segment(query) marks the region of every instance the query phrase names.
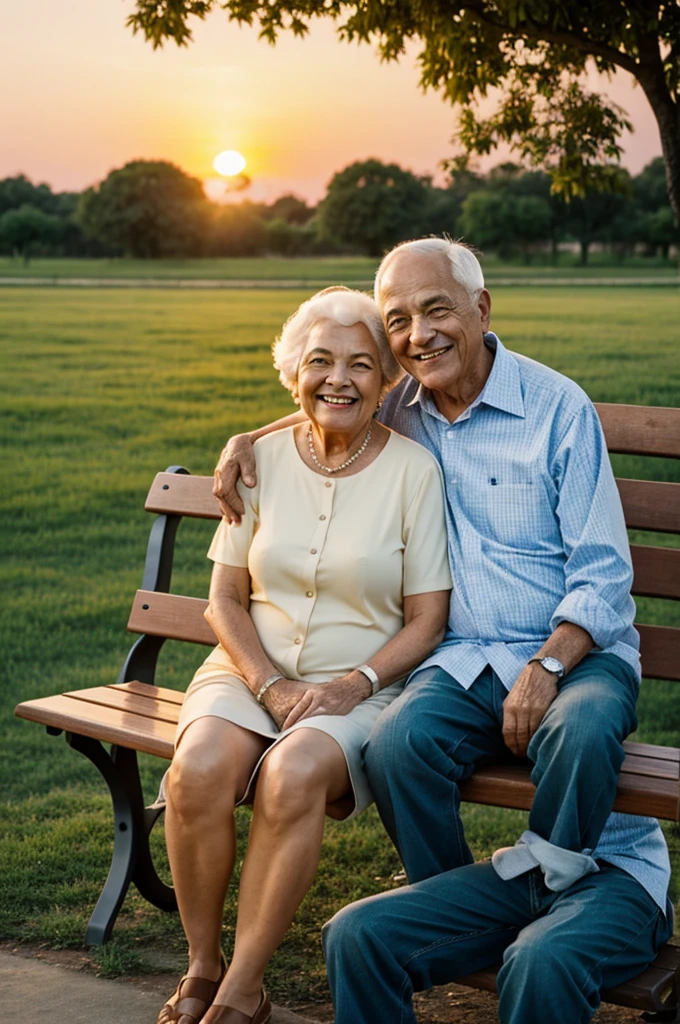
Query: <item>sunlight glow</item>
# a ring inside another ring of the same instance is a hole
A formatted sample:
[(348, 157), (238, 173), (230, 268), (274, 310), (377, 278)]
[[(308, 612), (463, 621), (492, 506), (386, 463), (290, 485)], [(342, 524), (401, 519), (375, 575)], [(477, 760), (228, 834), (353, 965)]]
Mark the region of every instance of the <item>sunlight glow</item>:
[(226, 177), (230, 177), (240, 174), (246, 166), (246, 160), (239, 152), (232, 150), (220, 152), (213, 162), (213, 166), (218, 173)]

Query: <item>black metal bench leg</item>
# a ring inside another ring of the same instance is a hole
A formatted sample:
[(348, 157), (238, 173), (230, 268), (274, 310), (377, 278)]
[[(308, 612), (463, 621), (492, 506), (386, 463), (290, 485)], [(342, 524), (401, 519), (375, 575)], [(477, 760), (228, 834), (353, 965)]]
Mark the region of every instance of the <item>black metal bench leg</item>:
[(88, 924), (85, 939), (86, 945), (101, 945), (108, 940), (131, 880), (135, 883), (144, 897), (162, 909), (176, 909), (174, 891), (160, 880), (152, 863), (148, 840), (151, 829), (159, 811), (144, 808), (135, 750), (113, 746), (110, 755), (99, 741), (67, 732), (66, 739), (72, 748), (84, 754), (98, 769), (107, 783), (112, 799), (115, 831), (113, 857), (107, 880)]

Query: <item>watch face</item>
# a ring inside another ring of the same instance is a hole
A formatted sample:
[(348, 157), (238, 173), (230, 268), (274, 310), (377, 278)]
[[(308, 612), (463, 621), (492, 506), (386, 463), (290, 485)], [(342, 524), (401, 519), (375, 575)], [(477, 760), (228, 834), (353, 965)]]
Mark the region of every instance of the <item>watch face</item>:
[(546, 670), (553, 673), (561, 675), (564, 671), (564, 667), (559, 660), (551, 657), (546, 657), (541, 659), (541, 663)]

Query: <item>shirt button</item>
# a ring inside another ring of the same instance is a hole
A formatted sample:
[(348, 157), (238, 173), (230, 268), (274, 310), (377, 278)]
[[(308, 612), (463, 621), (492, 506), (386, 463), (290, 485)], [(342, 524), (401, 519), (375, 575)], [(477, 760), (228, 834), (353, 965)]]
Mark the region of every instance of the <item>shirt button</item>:
[(301, 637), (295, 637), (294, 639), (294, 643), (297, 645), (301, 644)]
[(319, 517), (319, 520), (326, 520), (326, 518), (327, 518), (325, 514), (321, 514)]
[(310, 553), (314, 555), (315, 554), (317, 553), (317, 549), (316, 548), (312, 548), (311, 550), (310, 548)]
[(328, 487), (332, 487), (332, 482), (328, 481), (326, 482), (325, 483), (325, 487), (330, 488)]
[(312, 598), (314, 596), (312, 591), (310, 590), (309, 589), (306, 593), (306, 595), (308, 598)]

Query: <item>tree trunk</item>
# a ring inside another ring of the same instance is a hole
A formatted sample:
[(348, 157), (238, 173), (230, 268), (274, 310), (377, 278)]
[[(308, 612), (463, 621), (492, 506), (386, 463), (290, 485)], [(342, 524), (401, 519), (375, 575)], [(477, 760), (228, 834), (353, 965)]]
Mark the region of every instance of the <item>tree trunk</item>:
[(659, 43), (656, 35), (640, 40), (640, 59), (639, 70), (636, 76), (650, 104), (658, 125), (666, 171), (666, 181), (669, 198), (676, 220), (680, 225), (680, 106), (669, 90), (665, 80), (664, 71), (659, 51)]
[(588, 256), (590, 241), (584, 240), (580, 240), (580, 266), (586, 266), (588, 262)]

